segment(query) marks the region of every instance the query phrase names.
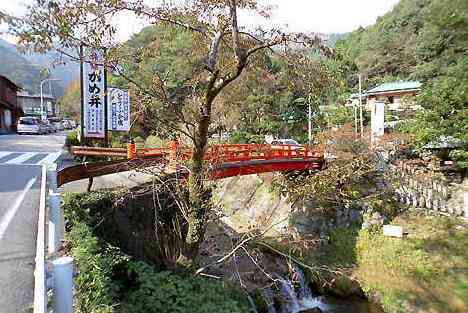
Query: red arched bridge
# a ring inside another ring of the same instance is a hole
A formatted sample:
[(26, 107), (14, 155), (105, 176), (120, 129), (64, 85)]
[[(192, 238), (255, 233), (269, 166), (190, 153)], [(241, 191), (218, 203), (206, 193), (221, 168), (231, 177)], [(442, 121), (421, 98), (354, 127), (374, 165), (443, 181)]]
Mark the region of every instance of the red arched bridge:
[[(220, 179), (233, 176), (270, 172), (313, 169), (317, 170), (321, 169), (324, 163), (323, 154), (307, 146), (258, 144), (222, 144), (209, 146), (205, 154), (209, 179)], [(71, 148), (72, 154), (79, 156), (109, 157), (118, 158), (112, 161), (95, 162), (83, 163), (65, 168), (58, 172), (58, 182), (59, 186), (72, 181), (86, 178), (90, 178), (129, 170), (144, 166), (151, 166), (162, 165), (168, 170), (190, 174), (180, 165), (191, 159), (192, 152), (190, 148), (181, 147), (173, 141), (169, 147), (145, 149), (135, 149), (135, 144), (129, 144), (127, 148), (106, 148), (75, 146)]]

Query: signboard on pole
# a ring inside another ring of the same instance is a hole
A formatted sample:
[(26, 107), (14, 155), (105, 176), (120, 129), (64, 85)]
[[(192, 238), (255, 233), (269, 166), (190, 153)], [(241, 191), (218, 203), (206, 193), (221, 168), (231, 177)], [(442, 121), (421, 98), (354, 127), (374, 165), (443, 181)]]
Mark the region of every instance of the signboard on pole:
[(102, 56), (98, 53), (94, 52), (92, 60), (84, 63), (83, 66), (82, 84), (83, 88), (83, 103), (84, 107), (83, 114), (84, 137), (89, 138), (106, 138), (105, 113), (105, 76)]
[(383, 102), (377, 101), (373, 103), (372, 107), (371, 116), (372, 142), (373, 142), (377, 141), (380, 137), (384, 135), (385, 112), (385, 103)]
[(108, 103), (108, 123), (109, 130), (114, 131), (129, 131), (130, 127), (130, 101), (128, 92), (117, 88), (109, 88)]

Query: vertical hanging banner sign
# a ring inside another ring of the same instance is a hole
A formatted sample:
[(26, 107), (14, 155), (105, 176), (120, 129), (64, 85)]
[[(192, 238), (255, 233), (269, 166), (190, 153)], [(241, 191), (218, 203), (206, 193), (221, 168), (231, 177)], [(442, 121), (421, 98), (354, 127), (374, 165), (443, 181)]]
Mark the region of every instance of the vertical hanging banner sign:
[(83, 83), (84, 121), (84, 137), (89, 138), (105, 138), (106, 131), (105, 126), (105, 79), (103, 62), (104, 62), (102, 55), (95, 51), (91, 55), (91, 59), (83, 64)]
[(108, 124), (109, 130), (114, 131), (129, 131), (130, 127), (130, 101), (128, 92), (117, 88), (109, 88), (108, 99)]

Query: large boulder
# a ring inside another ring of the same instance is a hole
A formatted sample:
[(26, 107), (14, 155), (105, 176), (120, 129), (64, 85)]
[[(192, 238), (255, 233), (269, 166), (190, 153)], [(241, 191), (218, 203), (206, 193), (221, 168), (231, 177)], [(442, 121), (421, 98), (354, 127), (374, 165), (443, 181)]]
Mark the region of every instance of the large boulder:
[(314, 307), (316, 308), (305, 309), (298, 312), (299, 313), (320, 313), (324, 312), (318, 307)]

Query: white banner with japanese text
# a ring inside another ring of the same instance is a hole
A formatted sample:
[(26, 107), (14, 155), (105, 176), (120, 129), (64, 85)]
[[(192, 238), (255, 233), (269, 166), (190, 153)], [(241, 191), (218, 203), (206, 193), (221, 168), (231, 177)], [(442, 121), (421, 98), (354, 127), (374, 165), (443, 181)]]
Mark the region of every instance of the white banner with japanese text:
[(104, 69), (102, 57), (99, 57), (95, 55), (92, 61), (85, 62), (83, 65), (83, 85), (84, 117), (84, 136), (87, 138), (105, 138), (105, 84)]
[(128, 91), (126, 91), (116, 88), (108, 88), (108, 127), (110, 131), (129, 131), (130, 127), (130, 100)]

